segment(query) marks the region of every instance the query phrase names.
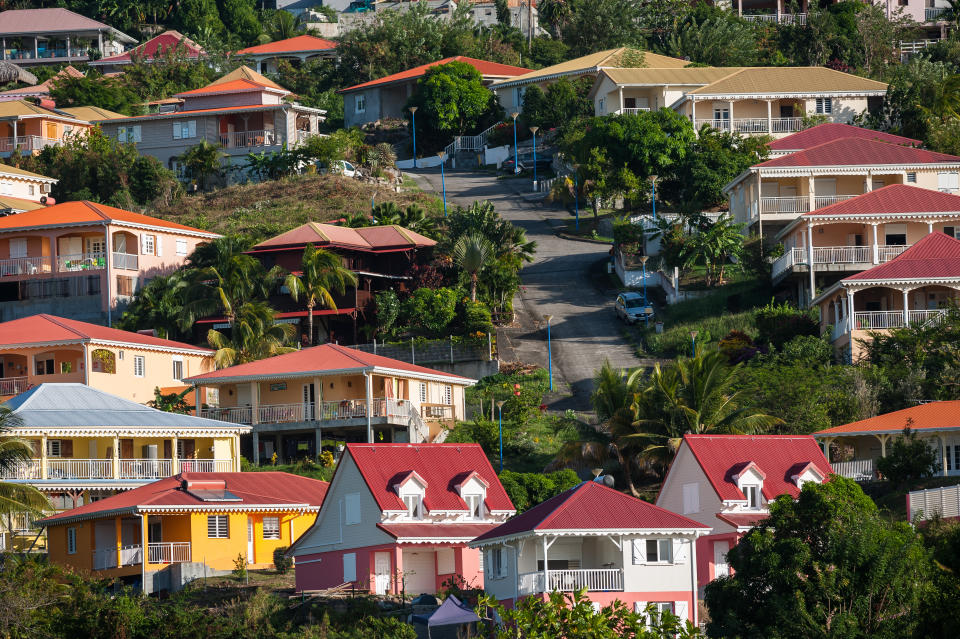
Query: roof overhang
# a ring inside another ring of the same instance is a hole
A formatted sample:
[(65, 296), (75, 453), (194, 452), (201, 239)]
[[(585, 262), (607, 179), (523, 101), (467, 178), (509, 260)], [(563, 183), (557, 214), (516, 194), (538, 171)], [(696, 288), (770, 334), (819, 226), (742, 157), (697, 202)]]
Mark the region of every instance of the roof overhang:
[(228, 437), (252, 432), (252, 426), (222, 422), (224, 427), (193, 427), (171, 426), (121, 425), (102, 426), (94, 425), (45, 425), (39, 426), (33, 425), (16, 427), (14, 432), (18, 436), (55, 436), (72, 437), (79, 436), (106, 437), (114, 435), (136, 437), (215, 437), (219, 436)]
[(176, 234), (211, 239), (222, 237), (218, 234), (203, 231), (150, 225), (114, 220), (110, 220), (92, 220), (80, 222), (44, 224), (11, 228), (0, 228), (0, 234), (9, 233), (18, 233), (27, 231), (57, 228), (73, 228), (93, 226), (101, 227), (105, 225)]
[(881, 97), (887, 94), (887, 88), (881, 89), (850, 91), (812, 91), (790, 92), (748, 92), (726, 93), (702, 93), (690, 92), (680, 100), (680, 104), (688, 100), (694, 101), (709, 100), (736, 100), (755, 99), (759, 100), (776, 99), (811, 99), (827, 97), (831, 98), (854, 97)]
[(960, 169), (960, 162), (938, 162), (931, 163), (892, 164), (832, 165), (769, 166), (764, 166), (760, 164), (752, 166), (750, 171), (758, 172), (761, 177), (824, 175), (860, 175), (869, 173), (878, 174), (905, 173), (909, 171), (924, 170), (951, 169), (956, 170)]
[(870, 280), (840, 280), (831, 286), (811, 301), (811, 305), (819, 303), (841, 288), (858, 290), (875, 287), (885, 287), (897, 289), (907, 286), (912, 286), (916, 287), (932, 285), (943, 285), (955, 288), (960, 288), (960, 276), (945, 278), (917, 278)]
[(501, 544), (525, 538), (556, 537), (598, 537), (631, 535), (636, 536), (649, 536), (671, 534), (698, 536), (707, 534), (713, 529), (707, 526), (692, 528), (676, 528), (662, 527), (658, 528), (606, 529), (534, 529), (480, 540), (476, 538), (467, 545), (476, 548)]
[(92, 120), (91, 124), (140, 123), (144, 122), (211, 115), (234, 113), (243, 113), (265, 111), (280, 109), (289, 109), (300, 112), (322, 115), (326, 114), (326, 110), (308, 107), (299, 104), (281, 103), (273, 105), (261, 105), (230, 107), (225, 107), (221, 109), (198, 109), (193, 111), (187, 110), (176, 111), (168, 113), (156, 113), (120, 118), (97, 120)]
[(52, 347), (89, 344), (94, 345), (101, 345), (126, 348), (133, 350), (159, 351), (180, 354), (211, 356), (216, 352), (208, 349), (193, 349), (168, 347), (156, 345), (148, 345), (129, 342), (124, 342), (96, 339), (84, 337), (73, 340), (59, 340), (14, 344), (0, 344), (0, 350)]
[(848, 221), (853, 222), (875, 220), (879, 221), (888, 220), (921, 220), (931, 218), (937, 218), (945, 216), (960, 217), (960, 210), (952, 212), (943, 211), (935, 212), (915, 212), (881, 213), (840, 214), (834, 215), (828, 214), (806, 213), (792, 221), (774, 237), (778, 240), (785, 236), (789, 231), (799, 225), (805, 224), (811, 226), (816, 226), (827, 223)]
[(272, 381), (296, 378), (311, 378), (328, 376), (364, 374), (368, 373), (445, 382), (466, 386), (477, 384), (477, 380), (446, 375), (373, 366), (362, 366), (350, 368), (277, 373), (273, 374), (229, 376), (206, 378), (199, 376), (187, 378), (182, 382), (200, 386), (218, 385), (256, 381)]
[(287, 512), (291, 511), (304, 512), (315, 512), (319, 510), (319, 506), (301, 503), (281, 504), (244, 504), (213, 503), (209, 504), (172, 505), (168, 506), (148, 505), (141, 505), (101, 511), (97, 511), (70, 516), (53, 516), (36, 521), (43, 527), (54, 525), (63, 525), (87, 520), (98, 519), (125, 514), (156, 514), (202, 512)]
[(488, 88), (493, 91), (503, 88), (507, 88), (546, 81), (563, 77), (578, 75), (584, 75), (594, 73), (598, 73), (605, 67), (595, 66), (544, 75), (523, 79), (509, 79), (502, 82), (491, 84)]

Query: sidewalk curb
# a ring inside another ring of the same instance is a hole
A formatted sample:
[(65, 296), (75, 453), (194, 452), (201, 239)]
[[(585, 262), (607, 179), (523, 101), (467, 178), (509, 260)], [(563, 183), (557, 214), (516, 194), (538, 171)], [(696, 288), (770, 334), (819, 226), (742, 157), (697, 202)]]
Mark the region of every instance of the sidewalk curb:
[(571, 235), (557, 230), (556, 234), (557, 236), (570, 241), (576, 241), (594, 244), (606, 245), (612, 247), (613, 243), (602, 240), (599, 240)]

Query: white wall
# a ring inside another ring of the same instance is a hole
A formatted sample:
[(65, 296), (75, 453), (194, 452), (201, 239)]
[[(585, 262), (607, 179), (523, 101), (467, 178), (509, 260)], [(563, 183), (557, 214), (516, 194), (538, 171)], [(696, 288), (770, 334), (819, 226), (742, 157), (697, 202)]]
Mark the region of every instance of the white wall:
[[(686, 443), (683, 442), (678, 450), (657, 500), (656, 505), (670, 511), (690, 518), (714, 529), (714, 532), (733, 532), (734, 528), (716, 518), (715, 514), (721, 512), (722, 502)], [(699, 487), (698, 493), (700, 510), (695, 513), (684, 513), (683, 502), (683, 485), (697, 483)]]

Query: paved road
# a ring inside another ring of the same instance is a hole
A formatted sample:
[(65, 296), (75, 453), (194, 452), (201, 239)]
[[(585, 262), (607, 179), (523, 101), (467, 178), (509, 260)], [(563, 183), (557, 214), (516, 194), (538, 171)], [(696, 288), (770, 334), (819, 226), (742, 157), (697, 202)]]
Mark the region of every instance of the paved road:
[[(606, 357), (617, 367), (635, 367), (643, 364), (623, 336), (623, 325), (616, 319), (612, 310), (612, 293), (597, 290), (587, 274), (591, 266), (607, 257), (610, 246), (560, 238), (554, 232), (569, 215), (566, 211), (550, 207), (522, 192), (531, 188), (527, 179), (498, 180), (487, 173), (446, 171), (447, 200), (466, 206), (476, 200), (490, 200), (503, 217), (525, 228), (529, 238), (537, 242), (536, 260), (524, 268), (521, 274), (523, 285), (515, 305), (518, 317), (517, 327), (499, 331), (500, 359), (547, 365), (545, 329), (539, 328), (545, 315), (551, 315), (555, 393), (547, 399), (552, 410), (590, 410), (589, 397), (593, 387), (593, 374)], [(421, 169), (415, 176), (422, 188), (440, 191), (440, 173)]]

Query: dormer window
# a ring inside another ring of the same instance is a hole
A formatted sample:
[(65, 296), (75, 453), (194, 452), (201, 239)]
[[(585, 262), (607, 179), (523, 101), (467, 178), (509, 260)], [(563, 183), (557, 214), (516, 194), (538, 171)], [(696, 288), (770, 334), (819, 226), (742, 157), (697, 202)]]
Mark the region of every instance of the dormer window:
[(403, 499), (407, 512), (407, 517), (411, 519), (422, 519), (423, 515), (422, 496), (415, 494), (404, 495)]
[(742, 489), (747, 501), (747, 508), (753, 510), (761, 509), (760, 487), (755, 485), (747, 485), (742, 487)]
[(469, 494), (464, 497), (464, 499), (468, 507), (468, 519), (481, 520), (484, 518), (484, 498), (482, 494)]

